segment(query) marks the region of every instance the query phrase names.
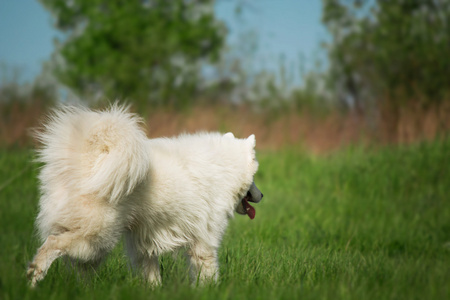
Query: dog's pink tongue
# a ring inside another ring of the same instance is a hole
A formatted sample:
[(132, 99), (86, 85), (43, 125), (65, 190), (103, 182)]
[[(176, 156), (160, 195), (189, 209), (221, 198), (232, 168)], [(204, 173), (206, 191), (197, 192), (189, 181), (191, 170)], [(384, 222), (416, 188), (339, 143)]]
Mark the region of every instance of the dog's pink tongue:
[(256, 212), (254, 208), (254, 207), (251, 206), (245, 198), (243, 200), (244, 207), (247, 213), (250, 218), (250, 219), (254, 219), (255, 217)]

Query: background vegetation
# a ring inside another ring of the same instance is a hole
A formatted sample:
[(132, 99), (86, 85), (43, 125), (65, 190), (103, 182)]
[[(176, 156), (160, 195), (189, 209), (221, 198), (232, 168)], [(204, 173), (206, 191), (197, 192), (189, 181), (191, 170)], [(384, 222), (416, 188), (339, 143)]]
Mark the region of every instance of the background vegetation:
[(151, 104), (183, 104), (196, 96), (197, 86), (200, 82), (199, 74), (201, 63), (213, 62), (218, 60), (220, 50), (224, 43), (225, 28), (215, 19), (211, 0), (188, 1), (180, 0), (166, 1), (162, 0), (142, 1), (113, 1), (97, 0), (93, 1), (77, 0), (68, 2), (63, 0), (41, 0), (42, 4), (52, 12), (56, 27), (63, 32), (55, 57), (55, 71), (60, 81), (82, 95), (91, 97), (99, 94), (103, 97), (129, 99), (141, 108)]
[[(324, 0), (322, 19), (331, 37), (323, 43), (328, 58), (323, 67), (305, 74), (301, 86), (292, 85), (282, 64), (277, 74), (266, 70), (249, 72), (253, 53), (257, 47), (257, 36), (250, 32), (242, 37), (242, 45), (233, 50), (226, 42), (226, 26), (214, 16), (213, 0), (139, 1), (83, 1), (41, 0), (42, 4), (52, 13), (55, 25), (61, 32), (53, 54), (45, 69), (53, 74), (55, 81), (43, 80), (43, 75), (29, 86), (19, 85), (12, 71), (2, 66), (3, 77), (0, 83), (1, 145), (22, 145), (28, 141), (25, 127), (37, 124), (37, 119), (47, 107), (62, 97), (58, 87), (63, 86), (89, 106), (102, 106), (109, 101), (119, 99), (133, 104), (135, 110), (146, 116), (151, 128), (159, 126), (151, 119), (170, 110), (181, 124), (192, 124), (199, 117), (177, 112), (196, 112), (202, 114), (225, 110), (231, 115), (258, 120), (252, 128), (236, 128), (246, 134), (264, 127), (261, 138), (270, 141), (275, 130), (291, 131), (282, 140), (274, 137), (272, 145), (296, 144), (301, 143), (310, 148), (326, 151), (355, 141), (367, 143), (409, 143), (446, 134), (450, 127), (449, 74), (450, 30), (450, 0), (409, 1), (403, 0), (388, 1)], [(175, 134), (180, 131), (163, 131), (167, 134)], [(204, 124), (190, 128), (201, 129)], [(277, 124), (274, 128), (263, 124)], [(203, 113), (198, 109), (208, 107)]]
[[(332, 40), (328, 47), (330, 60), (329, 83), (337, 99), (360, 115), (368, 115), (378, 113), (387, 129), (390, 141), (397, 138), (402, 115), (412, 115), (416, 123), (429, 111), (447, 110), (450, 94), (449, 82), (450, 76), (450, 61), (446, 55), (450, 50), (450, 1), (433, 0), (417, 1), (402, 0), (390, 1), (354, 1), (324, 0), (323, 21), (332, 36)], [(448, 129), (448, 124), (442, 121), (449, 116), (442, 117), (435, 115), (439, 129)], [(419, 124), (412, 125), (416, 131), (424, 131), (423, 126)]]

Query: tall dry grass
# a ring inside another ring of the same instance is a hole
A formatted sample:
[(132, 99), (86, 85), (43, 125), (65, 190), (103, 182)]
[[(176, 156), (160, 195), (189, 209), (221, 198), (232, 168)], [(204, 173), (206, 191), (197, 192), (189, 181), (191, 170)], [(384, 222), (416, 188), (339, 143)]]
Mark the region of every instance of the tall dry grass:
[(430, 108), (426, 110), (419, 106), (405, 107), (396, 112), (386, 110), (370, 119), (355, 113), (347, 113), (331, 112), (324, 116), (318, 116), (307, 111), (303, 112), (292, 111), (274, 115), (269, 112), (258, 112), (250, 107), (243, 106), (237, 107), (194, 107), (187, 113), (159, 110), (151, 113), (146, 117), (150, 137), (171, 136), (186, 132), (195, 132), (200, 130), (213, 131), (230, 131), (241, 137), (245, 137), (253, 133), (257, 136), (257, 143), (260, 148), (278, 149), (287, 146), (298, 146), (315, 153), (322, 153), (332, 151), (354, 144), (374, 145), (383, 144), (407, 144), (427, 140), (431, 140), (446, 134), (450, 131), (450, 103), (444, 103), (437, 107)]
[(239, 107), (194, 107), (188, 113), (160, 111), (156, 111), (149, 114), (146, 119), (149, 130), (148, 135), (152, 137), (177, 135), (185, 132), (190, 133), (202, 130), (211, 131), (219, 130), (225, 132), (232, 131), (237, 137), (245, 137), (251, 134), (255, 134), (257, 138), (257, 144), (259, 148), (278, 149), (287, 146), (295, 145), (314, 152), (330, 151), (351, 143), (356, 143), (364, 140), (364, 134), (358, 121), (352, 115), (343, 115), (336, 113), (332, 113), (324, 117), (318, 117), (308, 113), (289, 112), (273, 115), (269, 112), (258, 112), (249, 107), (241, 106)]
[[(385, 109), (369, 121), (366, 117), (352, 113), (340, 113), (336, 111), (320, 116), (307, 112), (289, 111), (273, 113), (269, 111), (261, 111), (248, 106), (195, 106), (186, 111), (181, 112), (162, 108), (153, 110), (144, 116), (148, 128), (147, 132), (149, 137), (173, 136), (183, 133), (192, 133), (198, 131), (211, 131), (232, 132), (239, 137), (245, 137), (251, 134), (255, 134), (257, 138), (257, 147), (261, 149), (277, 149), (289, 146), (295, 146), (314, 153), (324, 153), (332, 151), (354, 144), (374, 145), (385, 144), (407, 144), (424, 140), (431, 140), (450, 131), (450, 102), (425, 110), (419, 106), (413, 106), (405, 107), (396, 111)], [(8, 147), (21, 146), (30, 146), (33, 142), (29, 133), (29, 129), (39, 125), (49, 108), (41, 101), (37, 100), (24, 103), (11, 103), (7, 105), (0, 105), (0, 145)]]
[(23, 147), (28, 146), (32, 143), (30, 131), (31, 128), (38, 126), (42, 116), (47, 112), (47, 107), (40, 99), (36, 99), (28, 102), (22, 102), (0, 103), (0, 147)]
[(378, 128), (377, 137), (380, 142), (398, 144), (408, 144), (424, 140), (432, 140), (440, 136), (450, 133), (450, 101), (445, 101), (431, 105), (426, 106), (418, 101), (409, 101), (407, 105), (394, 108), (388, 105), (381, 105), (379, 111)]

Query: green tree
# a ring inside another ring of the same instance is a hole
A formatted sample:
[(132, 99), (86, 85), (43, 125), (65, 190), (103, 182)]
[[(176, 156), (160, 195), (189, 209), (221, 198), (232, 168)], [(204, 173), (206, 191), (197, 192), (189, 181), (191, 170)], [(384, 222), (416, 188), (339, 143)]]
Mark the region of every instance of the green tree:
[(214, 18), (212, 0), (91, 0), (39, 0), (53, 15), (56, 27), (64, 33), (58, 39), (54, 56), (55, 73), (61, 82), (82, 96), (89, 95), (100, 95), (109, 99), (124, 98), (142, 107), (148, 104), (162, 104), (183, 105), (197, 92), (201, 75), (201, 64), (217, 62), (224, 40), (225, 31), (223, 25)]
[(331, 34), (332, 40), (329, 46), (331, 81), (335, 90), (343, 101), (351, 104), (360, 113), (364, 112), (371, 103), (377, 103), (381, 100), (388, 100), (391, 108), (401, 107), (415, 101), (426, 107), (449, 99), (450, 93), (450, 0), (380, 0), (376, 1), (346, 0), (324, 0), (323, 21)]

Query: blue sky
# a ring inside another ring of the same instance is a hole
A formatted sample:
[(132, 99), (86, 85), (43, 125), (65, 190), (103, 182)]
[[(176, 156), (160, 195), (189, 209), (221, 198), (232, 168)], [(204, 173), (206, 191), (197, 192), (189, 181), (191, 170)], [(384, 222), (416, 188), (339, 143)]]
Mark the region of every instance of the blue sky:
[[(257, 51), (253, 58), (261, 68), (276, 69), (279, 65), (280, 58), (283, 57), (285, 64), (290, 66), (297, 72), (300, 68), (300, 60), (307, 71), (314, 67), (314, 61), (322, 56), (319, 44), (326, 38), (326, 32), (320, 22), (321, 10), (321, 0), (217, 0), (216, 5), (216, 11), (217, 17), (225, 22), (229, 30), (229, 37), (230, 44), (245, 43), (245, 39), (239, 39), (240, 34), (247, 32), (256, 33), (258, 44)], [(0, 0), (0, 63), (5, 63), (10, 67), (15, 67), (19, 68), (22, 81), (30, 81), (40, 73), (43, 61), (48, 60), (53, 50), (53, 40), (57, 32), (52, 26), (51, 16), (41, 5), (37, 0)], [(238, 3), (243, 3), (243, 12), (240, 18), (236, 15), (236, 9)]]

